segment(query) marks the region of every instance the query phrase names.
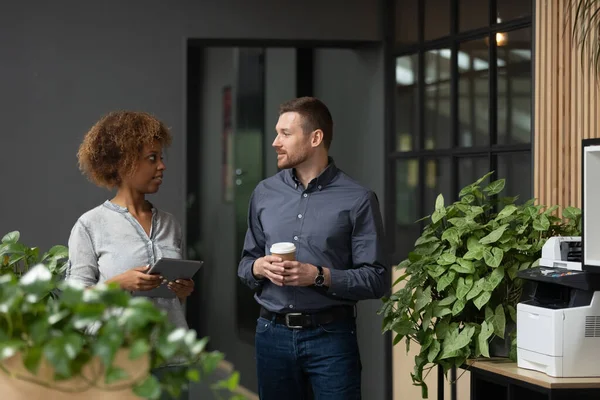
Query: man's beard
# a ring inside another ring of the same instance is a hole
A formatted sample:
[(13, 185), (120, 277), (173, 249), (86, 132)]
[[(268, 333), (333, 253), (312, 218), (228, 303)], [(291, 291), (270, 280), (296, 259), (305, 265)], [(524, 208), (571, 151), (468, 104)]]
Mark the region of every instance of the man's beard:
[(284, 153), (284, 160), (278, 160), (278, 169), (287, 169), (294, 168), (303, 163), (310, 157), (307, 152), (296, 153), (293, 157), (288, 153)]

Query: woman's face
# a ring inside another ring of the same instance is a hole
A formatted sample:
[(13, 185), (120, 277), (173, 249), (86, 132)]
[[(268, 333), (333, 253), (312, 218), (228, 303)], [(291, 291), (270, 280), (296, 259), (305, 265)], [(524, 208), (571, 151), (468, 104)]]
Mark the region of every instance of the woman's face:
[(149, 145), (145, 145), (140, 154), (134, 173), (128, 176), (123, 179), (123, 184), (143, 194), (152, 194), (158, 191), (163, 179), (163, 175), (166, 168), (162, 155), (162, 145), (158, 142), (154, 142)]

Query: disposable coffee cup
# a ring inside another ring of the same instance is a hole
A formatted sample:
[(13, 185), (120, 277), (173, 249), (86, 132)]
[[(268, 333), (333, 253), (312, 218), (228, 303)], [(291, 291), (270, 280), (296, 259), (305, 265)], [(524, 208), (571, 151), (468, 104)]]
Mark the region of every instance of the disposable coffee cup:
[(285, 261), (295, 261), (296, 246), (292, 243), (286, 242), (280, 242), (272, 245), (270, 249), (271, 255), (281, 257)]

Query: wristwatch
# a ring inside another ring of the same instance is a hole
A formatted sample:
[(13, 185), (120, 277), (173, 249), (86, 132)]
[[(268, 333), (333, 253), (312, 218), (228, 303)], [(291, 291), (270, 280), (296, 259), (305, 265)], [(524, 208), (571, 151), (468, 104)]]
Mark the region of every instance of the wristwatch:
[(318, 287), (323, 287), (324, 283), (325, 283), (325, 279), (323, 271), (323, 268), (320, 266), (316, 266), (318, 270), (318, 273), (314, 281), (314, 285)]

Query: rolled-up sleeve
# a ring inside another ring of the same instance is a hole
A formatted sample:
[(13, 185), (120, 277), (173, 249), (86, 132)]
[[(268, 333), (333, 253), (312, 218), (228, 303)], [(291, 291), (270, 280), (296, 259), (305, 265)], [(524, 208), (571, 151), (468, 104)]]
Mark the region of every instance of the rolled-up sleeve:
[(96, 252), (89, 231), (81, 221), (77, 221), (72, 229), (68, 244), (69, 254), (68, 267), (66, 273), (65, 280), (81, 283), (86, 286), (92, 286), (97, 284), (99, 279), (99, 271)]
[(242, 257), (238, 267), (238, 275), (241, 280), (253, 290), (259, 290), (264, 282), (264, 279), (256, 279), (252, 271), (254, 262), (259, 258), (265, 256), (264, 250), (265, 248), (265, 235), (257, 212), (256, 201), (257, 194), (256, 190), (252, 193), (249, 204), (248, 221), (248, 228), (246, 234), (242, 253)]
[(382, 297), (389, 288), (389, 266), (386, 259), (384, 231), (382, 219), (378, 201), (374, 192), (369, 191), (356, 203), (352, 210), (351, 214), (353, 225), (352, 238), (352, 256), (353, 268), (347, 270), (331, 268), (331, 285), (328, 292), (339, 298), (343, 298), (351, 300), (377, 299)]

